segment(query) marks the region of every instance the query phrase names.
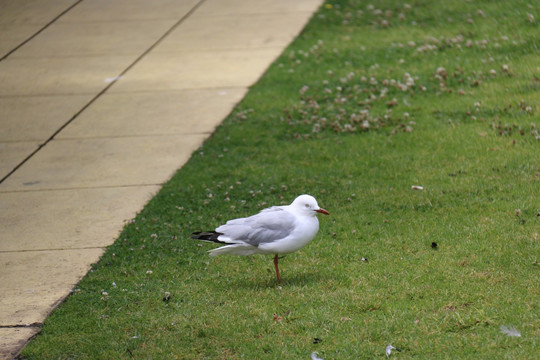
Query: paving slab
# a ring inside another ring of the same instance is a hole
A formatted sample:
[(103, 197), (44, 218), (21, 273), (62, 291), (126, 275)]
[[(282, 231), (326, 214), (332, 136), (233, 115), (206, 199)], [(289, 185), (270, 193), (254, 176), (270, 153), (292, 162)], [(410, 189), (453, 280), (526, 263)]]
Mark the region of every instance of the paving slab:
[(208, 14), (231, 15), (235, 15), (239, 18), (246, 15), (265, 13), (275, 13), (314, 12), (322, 2), (321, 0), (297, 0), (293, 1), (287, 0), (255, 0), (251, 1), (241, 0), (207, 0), (204, 4), (198, 11), (198, 14)]
[(159, 184), (148, 186), (134, 186), (86, 189), (0, 193), (0, 224), (2, 224), (2, 236), (0, 240), (0, 252), (65, 249), (81, 249), (89, 247), (105, 247), (111, 244), (118, 236), (127, 221), (135, 217), (137, 210), (159, 191)]
[(27, 142), (5, 143), (0, 143), (0, 179), (6, 176), (21, 162), (25, 159), (33, 152), (39, 147), (39, 143), (35, 142)]
[(44, 0), (19, 0), (15, 1), (11, 0), (0, 0), (0, 24), (15, 24), (26, 23), (37, 24), (43, 26), (51, 21), (71, 6), (75, 4), (79, 0), (60, 0), (48, 1), (45, 7), (43, 1)]
[(156, 53), (163, 52), (170, 52), (202, 50), (211, 50), (216, 51), (223, 50), (271, 47), (284, 47), (290, 43), (294, 37), (304, 26), (311, 13), (269, 13), (253, 14), (243, 17), (239, 17), (235, 14), (231, 15), (202, 15), (196, 12), (162, 41), (155, 50)]
[(84, 1), (76, 6), (58, 21), (60, 23), (70, 22), (81, 23), (87, 22), (110, 21), (140, 20), (155, 19), (180, 19), (184, 16), (197, 4), (202, 0), (152, 0), (150, 4), (148, 0), (93, 0), (91, 1)]
[(9, 57), (0, 63), (0, 96), (11, 97), (15, 96), (48, 95), (97, 94), (109, 84), (107, 80), (118, 76), (135, 60), (136, 56), (112, 56), (37, 58), (23, 58), (13, 59)]
[(44, 26), (52, 21), (66, 10), (75, 4), (78, 0), (57, 0), (48, 2), (46, 6), (42, 6), (43, 0), (21, 0), (17, 1), (9, 0), (0, 0), (0, 59), (42, 29)]
[(0, 328), (0, 359), (13, 359), (17, 354), (19, 349), (20, 349), (27, 343), (29, 339), (36, 335), (40, 330), (40, 328), (36, 326), (32, 326), (28, 327), (6, 328)]
[(242, 99), (246, 92), (247, 88), (218, 88), (216, 89), (205, 89), (151, 92), (107, 93), (102, 96), (70, 124), (58, 135), (58, 139), (70, 139), (81, 138), (181, 134), (207, 134), (213, 131), (221, 119), (227, 116), (233, 106)]
[(52, 141), (43, 148), (0, 185), (0, 192), (27, 191), (84, 188), (150, 185), (162, 184), (168, 180), (176, 170), (188, 160), (192, 152), (198, 148), (205, 138), (205, 134), (194, 134), (192, 135), (171, 135), (155, 136), (62, 140)]
[(73, 249), (57, 251), (0, 252), (0, 266), (3, 270), (0, 275), (0, 326), (11, 325), (9, 326), (42, 323), (46, 316), (64, 299), (87, 272), (90, 268), (90, 264), (97, 262), (105, 249), (99, 248)]
[(93, 95), (88, 95), (29, 96), (19, 97), (0, 97), (0, 142), (35, 141), (43, 143), (48, 139), (88, 103), (92, 99)]
[(0, 59), (6, 55), (41, 29), (43, 25), (35, 24), (10, 24), (8, 25), (0, 24)]
[(154, 53), (143, 59), (127, 72), (124, 77), (110, 88), (110, 93), (137, 91), (153, 91), (229, 87), (248, 87), (258, 80), (272, 61), (281, 53), (282, 49), (278, 47), (274, 48), (252, 49), (247, 50), (195, 52)]
[(176, 23), (177, 19), (161, 19), (159, 20), (108, 22), (56, 23), (43, 31), (30, 42), (24, 45), (10, 56), (11, 59), (30, 57), (45, 57), (49, 58), (81, 56), (116, 55), (134, 55), (133, 60), (150, 47), (167, 31)]

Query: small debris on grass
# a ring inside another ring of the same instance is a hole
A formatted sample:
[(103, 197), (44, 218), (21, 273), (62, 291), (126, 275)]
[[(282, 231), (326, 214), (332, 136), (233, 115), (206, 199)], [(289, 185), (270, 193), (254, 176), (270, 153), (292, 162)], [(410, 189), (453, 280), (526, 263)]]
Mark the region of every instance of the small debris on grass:
[(170, 299), (170, 292), (167, 291), (164, 293), (163, 302), (168, 302)]
[(313, 343), (314, 344), (318, 344), (322, 342), (322, 339), (318, 338), (314, 338)]
[(368, 259), (364, 257), (362, 257), (361, 260), (363, 262), (368, 262)]
[(391, 344), (389, 344), (386, 348), (386, 355), (388, 358), (391, 354), (393, 349), (394, 350), (395, 350), (399, 352), (401, 351), (400, 349), (396, 348)]
[(416, 185), (411, 186), (411, 189), (414, 190), (424, 190), (424, 187), (422, 186)]
[(501, 333), (505, 334), (510, 337), (521, 337), (521, 333), (512, 326), (508, 327), (504, 326), (506, 325), (501, 325), (500, 328)]
[(432, 242), (431, 244), (431, 248), (433, 249), (437, 249), (438, 248), (438, 244), (436, 242)]
[(314, 360), (322, 360), (324, 359), (319, 357), (317, 352), (312, 352), (311, 355), (311, 359)]

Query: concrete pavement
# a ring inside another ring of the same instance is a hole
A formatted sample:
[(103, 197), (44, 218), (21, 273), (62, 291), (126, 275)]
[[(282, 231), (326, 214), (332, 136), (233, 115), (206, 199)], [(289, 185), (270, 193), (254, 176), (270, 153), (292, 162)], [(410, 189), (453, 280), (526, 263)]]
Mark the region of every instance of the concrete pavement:
[(12, 359), (41, 326), (45, 318), (69, 293), (118, 235), (126, 220), (131, 219), (201, 144), (274, 60), (301, 30), (322, 0), (85, 0), (0, 0), (0, 359)]

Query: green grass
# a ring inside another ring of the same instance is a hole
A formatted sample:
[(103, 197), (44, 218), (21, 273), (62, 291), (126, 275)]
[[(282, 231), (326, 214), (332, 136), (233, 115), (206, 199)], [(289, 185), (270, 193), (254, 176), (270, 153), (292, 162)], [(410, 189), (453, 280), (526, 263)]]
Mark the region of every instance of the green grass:
[[(203, 146), (129, 225), (68, 299), (47, 320), (41, 333), (21, 353), (27, 359), (308, 359), (313, 350), (325, 359), (360, 359), (385, 358), (384, 349), (390, 343), (403, 350), (390, 355), (396, 358), (443, 359), (537, 359), (540, 346), (540, 120), (539, 5), (524, 1), (410, 1), (408, 9), (399, 1), (364, 2), (343, 0), (325, 3), (300, 35)], [(190, 232), (211, 229), (231, 218), (250, 215), (269, 205), (290, 203), (300, 193), (312, 193), (332, 215), (320, 218), (320, 233), (310, 245), (280, 261), (283, 285), (277, 286), (270, 256), (210, 258), (205, 252), (214, 246), (191, 241)], [(501, 325), (516, 326), (522, 337), (508, 337), (498, 330)], [(411, 185), (423, 185), (424, 191), (411, 191)]]

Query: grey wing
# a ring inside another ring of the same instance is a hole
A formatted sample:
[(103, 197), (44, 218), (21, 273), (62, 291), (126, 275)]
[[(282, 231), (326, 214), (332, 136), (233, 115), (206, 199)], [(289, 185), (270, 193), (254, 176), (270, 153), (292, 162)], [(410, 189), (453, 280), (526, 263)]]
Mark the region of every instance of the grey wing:
[(254, 246), (264, 243), (270, 243), (286, 237), (293, 231), (295, 223), (295, 216), (279, 207), (272, 207), (250, 217), (232, 220), (217, 228), (216, 231), (223, 234), (224, 241), (233, 243), (239, 240)]

